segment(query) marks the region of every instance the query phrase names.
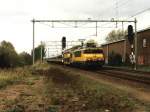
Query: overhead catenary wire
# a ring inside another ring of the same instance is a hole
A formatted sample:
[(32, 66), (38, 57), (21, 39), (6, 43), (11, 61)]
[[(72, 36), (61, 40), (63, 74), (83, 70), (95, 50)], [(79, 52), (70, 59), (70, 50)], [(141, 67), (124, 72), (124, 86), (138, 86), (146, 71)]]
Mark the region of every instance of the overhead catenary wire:
[(123, 6), (130, 2), (130, 0), (123, 1), (119, 0), (120, 1), (116, 0), (115, 3), (113, 2), (114, 3), (109, 6), (107, 7), (109, 8), (104, 7), (106, 8), (100, 12), (102, 13), (99, 15), (102, 15), (106, 13), (107, 10), (107, 13), (110, 9), (112, 12), (113, 7), (115, 11), (117, 7), (118, 9)]
[[(119, 12), (119, 8), (126, 5), (126, 4), (130, 2), (130, 0), (128, 0), (121, 2), (117, 0), (116, 1), (114, 5), (113, 3), (112, 7), (109, 7), (109, 8), (105, 9), (103, 12), (106, 10), (108, 11), (109, 9), (113, 9), (111, 8), (114, 7), (115, 7), (116, 13), (116, 17), (118, 20)], [(112, 23), (106, 23), (103, 25), (101, 26), (105, 26)], [(106, 13), (106, 12), (105, 11), (105, 13)]]
[[(138, 12), (137, 12), (132, 15), (131, 15), (125, 19), (125, 20), (135, 17), (144, 13), (148, 11), (150, 11), (150, 8), (147, 8), (142, 10)], [(111, 23), (107, 23), (103, 25), (105, 25), (105, 26)], [(117, 26), (120, 27), (122, 25)]]
[(144, 13), (150, 10), (150, 6), (149, 8), (143, 9), (143, 10), (136, 13), (129, 17), (130, 18), (132, 18), (136, 16)]

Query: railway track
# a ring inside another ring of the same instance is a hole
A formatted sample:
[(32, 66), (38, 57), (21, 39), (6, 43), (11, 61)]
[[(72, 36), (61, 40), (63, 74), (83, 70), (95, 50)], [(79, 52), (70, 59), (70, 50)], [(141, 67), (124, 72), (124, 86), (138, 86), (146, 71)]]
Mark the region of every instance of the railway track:
[[(132, 70), (122, 69), (110, 67), (104, 67), (100, 69), (92, 70), (85, 69), (81, 68), (66, 66), (68, 68), (72, 68), (76, 69), (81, 70), (97, 73), (101, 75), (109, 76), (110, 77), (117, 78), (130, 81), (132, 82), (136, 82), (148, 85), (150, 85), (150, 74), (149, 72), (145, 72)], [(55, 62), (55, 64), (57, 64), (62, 65), (59, 63)]]
[(134, 82), (142, 83), (145, 84), (150, 85), (150, 74), (146, 73), (140, 73), (142, 72), (139, 73), (134, 71), (134, 72), (129, 71), (125, 70), (121, 70), (111, 69), (106, 68), (108, 69), (104, 68), (106, 69), (95, 71), (95, 72), (102, 75), (105, 75), (121, 79), (128, 80)]
[[(103, 67), (103, 68), (91, 70), (80, 68), (75, 68), (78, 69), (88, 71), (93, 72), (91, 73), (95, 72), (93, 73), (98, 73), (98, 74), (107, 76), (120, 79), (125, 80), (127, 80), (131, 82), (134, 82), (143, 84), (150, 85), (150, 74), (149, 72), (137, 71), (134, 70), (120, 69), (108, 67)], [(71, 66), (70, 68), (72, 68)]]
[(127, 72), (135, 73), (139, 74), (143, 74), (150, 75), (150, 72), (146, 71), (135, 70), (126, 68), (115, 67), (107, 66), (102, 67), (105, 69), (113, 70), (117, 70)]

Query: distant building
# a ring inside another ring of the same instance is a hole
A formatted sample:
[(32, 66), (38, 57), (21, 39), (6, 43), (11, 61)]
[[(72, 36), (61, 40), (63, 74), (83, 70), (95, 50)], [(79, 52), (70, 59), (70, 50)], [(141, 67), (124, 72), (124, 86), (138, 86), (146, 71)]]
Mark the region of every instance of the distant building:
[[(137, 36), (137, 60), (138, 65), (150, 65), (150, 28), (146, 28), (148, 29), (145, 29), (138, 31)], [(102, 44), (103, 50), (104, 50), (105, 58), (105, 63), (108, 63), (108, 59), (110, 54), (113, 52), (121, 55), (122, 56), (122, 60), (123, 62), (127, 62), (129, 60), (129, 56), (131, 53), (131, 49), (130, 49), (131, 47), (128, 41), (127, 36), (126, 37), (126, 38), (121, 40), (109, 43)]]
[(150, 28), (148, 28), (143, 30), (142, 30), (138, 32), (138, 45), (137, 43), (138, 49), (138, 53), (137, 51), (138, 59), (138, 64), (143, 65), (150, 65)]

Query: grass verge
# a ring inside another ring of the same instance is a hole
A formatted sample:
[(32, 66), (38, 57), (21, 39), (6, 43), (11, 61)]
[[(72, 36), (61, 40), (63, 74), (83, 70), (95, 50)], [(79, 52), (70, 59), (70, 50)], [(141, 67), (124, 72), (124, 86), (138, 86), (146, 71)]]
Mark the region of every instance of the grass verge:
[[(141, 112), (144, 110), (145, 112), (149, 112), (149, 110), (143, 109), (144, 108), (145, 108), (143, 104), (141, 104), (133, 98), (123, 91), (119, 90), (107, 85), (105, 85), (96, 81), (95, 81), (83, 76), (81, 76), (73, 72), (54, 65), (48, 65), (44, 63), (44, 64), (35, 65), (32, 67), (30, 67), (29, 71), (32, 71), (33, 75), (29, 77), (30, 81), (28, 81), (21, 92), (18, 98), (13, 101), (10, 107), (6, 112), (30, 112), (34, 111), (39, 112)], [(142, 111), (137, 111), (135, 110), (140, 110), (139, 107), (141, 108), (142, 106)], [(24, 76), (23, 81), (26, 76), (26, 71)], [(19, 80), (21, 79), (20, 77)]]
[(59, 112), (75, 112), (79, 111), (84, 112), (133, 112), (136, 108), (136, 101), (132, 98), (126, 93), (117, 89), (112, 88), (109, 86), (101, 84), (95, 81), (89, 79), (82, 76), (80, 76), (65, 70), (51, 67), (48, 71), (45, 78), (45, 82), (47, 89), (46, 88), (47, 97), (51, 99), (51, 106), (49, 107), (49, 111), (51, 110), (55, 110)]
[(30, 72), (26, 69), (28, 68), (16, 68), (14, 69), (1, 69), (0, 72), (0, 89), (6, 87), (8, 85), (10, 85), (22, 82), (26, 77), (30, 75)]

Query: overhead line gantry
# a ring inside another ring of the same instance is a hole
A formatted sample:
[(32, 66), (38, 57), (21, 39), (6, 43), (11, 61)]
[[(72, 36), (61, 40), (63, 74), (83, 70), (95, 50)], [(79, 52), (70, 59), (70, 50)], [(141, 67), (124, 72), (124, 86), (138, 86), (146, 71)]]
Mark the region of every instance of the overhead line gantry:
[(34, 51), (35, 47), (35, 23), (41, 23), (48, 22), (53, 24), (53, 27), (51, 28), (55, 28), (54, 25), (54, 23), (59, 23), (63, 22), (63, 23), (65, 22), (74, 23), (74, 27), (71, 28), (78, 28), (81, 26), (78, 26), (78, 23), (84, 23), (82, 22), (87, 23), (85, 22), (90, 23), (95, 23), (96, 35), (97, 37), (97, 31), (98, 25), (96, 24), (105, 22), (112, 23), (116, 23), (116, 28), (118, 23), (122, 23), (122, 27), (123, 25), (123, 23), (134, 23), (135, 33), (135, 44), (134, 42), (135, 50), (135, 61), (136, 59), (135, 64), (135, 70), (137, 67), (137, 22), (136, 18), (135, 20), (117, 20), (113, 19), (109, 20), (93, 20), (89, 19), (85, 20), (38, 20), (34, 19), (30, 21), (33, 23), (33, 51), (32, 49), (33, 55), (33, 63), (34, 65), (35, 55)]

